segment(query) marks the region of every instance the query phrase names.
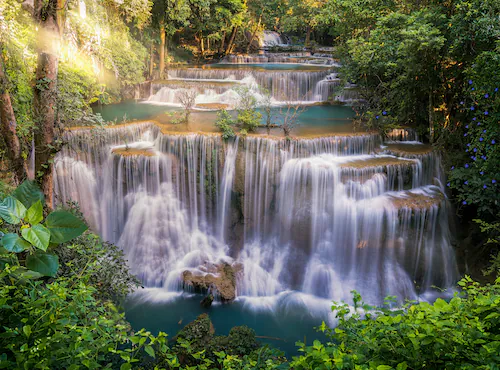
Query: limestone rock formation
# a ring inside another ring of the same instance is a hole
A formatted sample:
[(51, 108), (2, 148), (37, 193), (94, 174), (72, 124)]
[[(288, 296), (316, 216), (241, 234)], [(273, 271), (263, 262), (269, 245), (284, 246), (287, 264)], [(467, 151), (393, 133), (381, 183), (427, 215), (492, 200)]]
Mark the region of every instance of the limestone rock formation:
[(192, 271), (188, 270), (183, 272), (182, 279), (185, 285), (193, 287), (197, 291), (205, 292), (210, 290), (214, 294), (218, 294), (223, 302), (230, 302), (236, 298), (236, 283), (238, 274), (242, 273), (243, 268), (241, 264), (237, 263), (230, 264), (225, 262), (215, 264), (207, 263), (200, 268), (201, 271)]

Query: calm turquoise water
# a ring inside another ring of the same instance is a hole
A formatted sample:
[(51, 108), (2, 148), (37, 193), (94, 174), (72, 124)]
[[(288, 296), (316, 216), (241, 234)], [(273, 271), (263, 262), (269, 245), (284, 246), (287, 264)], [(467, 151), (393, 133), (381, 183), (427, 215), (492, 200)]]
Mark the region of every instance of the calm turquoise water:
[[(167, 113), (181, 109), (162, 105), (155, 105), (132, 101), (122, 103), (107, 105), (93, 108), (95, 113), (100, 113), (105, 121), (114, 121), (121, 122), (125, 120), (136, 120), (155, 119), (161, 122), (167, 123), (170, 118)], [(348, 106), (334, 106), (327, 105), (323, 106), (311, 106), (304, 109), (299, 116), (298, 122), (301, 125), (313, 127), (329, 127), (337, 125), (343, 125), (355, 115), (352, 108)], [(194, 112), (192, 115), (194, 121), (201, 119), (210, 123), (214, 123), (218, 112)], [(286, 108), (274, 108), (271, 113), (273, 123), (280, 124)], [(265, 124), (266, 117), (263, 113), (262, 123)]]
[(207, 312), (214, 326), (216, 335), (227, 335), (232, 327), (246, 325), (254, 329), (257, 336), (268, 337), (271, 338), (259, 338), (260, 341), (283, 351), (289, 356), (298, 355), (296, 341), (304, 341), (310, 345), (314, 339), (326, 340), (323, 333), (318, 333), (314, 328), (321, 324), (321, 320), (302, 309), (291, 309), (286, 311), (272, 312), (268, 310), (255, 311), (247, 308), (243, 302), (234, 302), (230, 304), (217, 304), (208, 309), (202, 308), (199, 303), (204, 296), (198, 295), (188, 297), (183, 297), (171, 302), (148, 302), (135, 297), (130, 298), (125, 305), (126, 317), (134, 329), (145, 328), (155, 334), (161, 331), (168, 333), (171, 338), (187, 324), (192, 321), (199, 315)]
[(105, 121), (114, 121), (121, 122), (127, 120), (139, 120), (150, 119), (166, 112), (175, 110), (175, 108), (170, 107), (147, 104), (138, 103), (134, 101), (129, 101), (121, 103), (93, 107), (94, 113), (100, 113)]

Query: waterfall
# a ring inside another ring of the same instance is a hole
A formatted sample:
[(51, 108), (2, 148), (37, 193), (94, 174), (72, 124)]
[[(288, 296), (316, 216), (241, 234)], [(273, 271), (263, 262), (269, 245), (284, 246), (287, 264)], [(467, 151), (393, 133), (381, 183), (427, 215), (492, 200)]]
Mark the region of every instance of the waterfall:
[(235, 175), (235, 165), (239, 139), (238, 137), (235, 141), (228, 144), (221, 183), (220, 190), (220, 197), (219, 195), (220, 202), (218, 210), (219, 214), (219, 222), (218, 226), (219, 230), (218, 236), (221, 241), (225, 241), (226, 230), (228, 226), (231, 197)]
[(263, 36), (263, 46), (267, 47), (278, 46), (285, 46), (289, 45), (288, 40), (277, 32), (273, 31), (264, 31)]
[[(190, 81), (196, 80), (205, 81), (211, 80), (213, 81), (242, 83), (268, 90), (273, 98), (278, 101), (306, 101), (310, 102), (315, 101), (316, 97), (314, 93), (317, 83), (325, 78), (330, 72), (328, 68), (315, 69), (311, 70), (264, 70), (266, 71), (243, 69), (224, 69), (182, 68), (169, 70), (169, 77), (179, 80)], [(253, 81), (256, 85), (252, 85)]]
[(56, 200), (60, 203), (76, 201), (92, 228), (106, 240), (117, 243), (125, 252), (132, 271), (140, 277), (146, 287), (173, 293), (184, 290), (182, 275), (185, 271), (207, 275), (207, 263), (216, 264), (220, 261), (237, 261), (244, 269), (237, 281), (237, 295), (250, 300), (278, 298), (272, 302), (284, 304), (306, 300), (304, 294), (317, 300), (349, 300), (351, 289), (357, 289), (369, 303), (381, 303), (385, 295), (395, 295), (400, 299), (414, 299), (430, 293), (434, 285), (446, 288), (452, 286), (457, 275), (447, 222), (447, 203), (442, 188), (442, 172), (439, 156), (419, 142), (389, 142), (381, 146), (381, 138), (374, 134), (323, 137), (291, 140), (249, 136), (226, 143), (216, 134), (162, 134), (153, 122), (146, 122), (103, 129), (82, 129), (65, 132), (67, 144), (55, 159), (54, 174)]
[(331, 56), (314, 55), (313, 57), (309, 51), (303, 55), (296, 55), (299, 53), (279, 53), (263, 54), (249, 55), (231, 54), (225, 57), (220, 63), (235, 64), (259, 64), (268, 63), (305, 64), (331, 66), (339, 67), (338, 66)]

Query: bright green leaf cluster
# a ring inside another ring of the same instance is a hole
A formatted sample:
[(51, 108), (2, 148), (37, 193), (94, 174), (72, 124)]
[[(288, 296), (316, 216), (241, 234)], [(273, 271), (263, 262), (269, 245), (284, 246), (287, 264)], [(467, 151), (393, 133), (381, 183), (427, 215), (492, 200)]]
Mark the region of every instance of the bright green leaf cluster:
[(43, 194), (33, 181), (25, 181), (11, 195), (4, 198), (0, 203), (0, 219), (13, 226), (13, 232), (2, 233), (0, 244), (6, 252), (0, 259), (4, 265), (13, 261), (19, 263), (18, 258), (13, 258), (12, 254), (26, 253), (25, 266), (30, 271), (25, 271), (30, 277), (47, 276), (54, 277), (58, 271), (59, 265), (58, 256), (47, 251), (51, 247), (69, 241), (82, 234), (87, 228), (86, 224), (68, 211), (58, 211), (50, 213), (43, 224), (44, 214), (43, 204), (44, 200)]

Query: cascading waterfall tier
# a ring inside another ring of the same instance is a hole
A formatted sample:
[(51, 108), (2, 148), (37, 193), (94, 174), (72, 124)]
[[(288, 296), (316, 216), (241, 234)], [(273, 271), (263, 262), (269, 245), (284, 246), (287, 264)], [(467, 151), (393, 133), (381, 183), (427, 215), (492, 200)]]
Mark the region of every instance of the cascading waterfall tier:
[(321, 68), (321, 70), (284, 70), (286, 71), (274, 70), (259, 71), (248, 69), (217, 69), (187, 68), (169, 70), (169, 77), (177, 79), (192, 80), (231, 82), (248, 84), (253, 87), (252, 82), (255, 82), (259, 89), (266, 89), (276, 101), (312, 102), (317, 101), (317, 96), (314, 94), (317, 83), (322, 80), (330, 73), (328, 68)]
[(373, 134), (323, 137), (291, 140), (254, 136), (249, 136), (226, 143), (217, 135), (187, 134), (173, 135), (162, 134), (154, 124), (148, 122), (100, 130), (77, 130), (66, 133), (67, 145), (56, 159), (54, 174), (56, 196), (59, 202), (77, 201), (90, 225), (106, 240), (114, 242), (124, 249), (133, 272), (141, 278), (145, 286), (175, 293), (185, 288), (182, 276), (216, 276), (219, 264), (238, 266), (235, 294), (242, 299), (263, 299), (280, 296), (289, 291), (325, 300), (349, 300), (351, 290), (358, 290), (369, 303), (381, 303), (386, 295), (413, 299), (432, 292), (432, 286), (451, 287), (457, 276), (454, 254), (450, 246), (446, 201), (440, 182), (441, 170), (439, 157), (415, 142), (381, 144), (380, 136)]
[(263, 33), (261, 41), (261, 45), (265, 47), (282, 46), (288, 46), (289, 44), (288, 40), (285, 36), (278, 33), (279, 32), (265, 30)]
[(310, 52), (303, 55), (290, 55), (290, 53), (278, 53), (262, 54), (248, 55), (232, 54), (225, 57), (220, 63), (235, 64), (251, 64), (274, 63), (310, 64), (315, 65), (329, 65), (338, 67), (338, 65), (331, 56), (312, 56)]

